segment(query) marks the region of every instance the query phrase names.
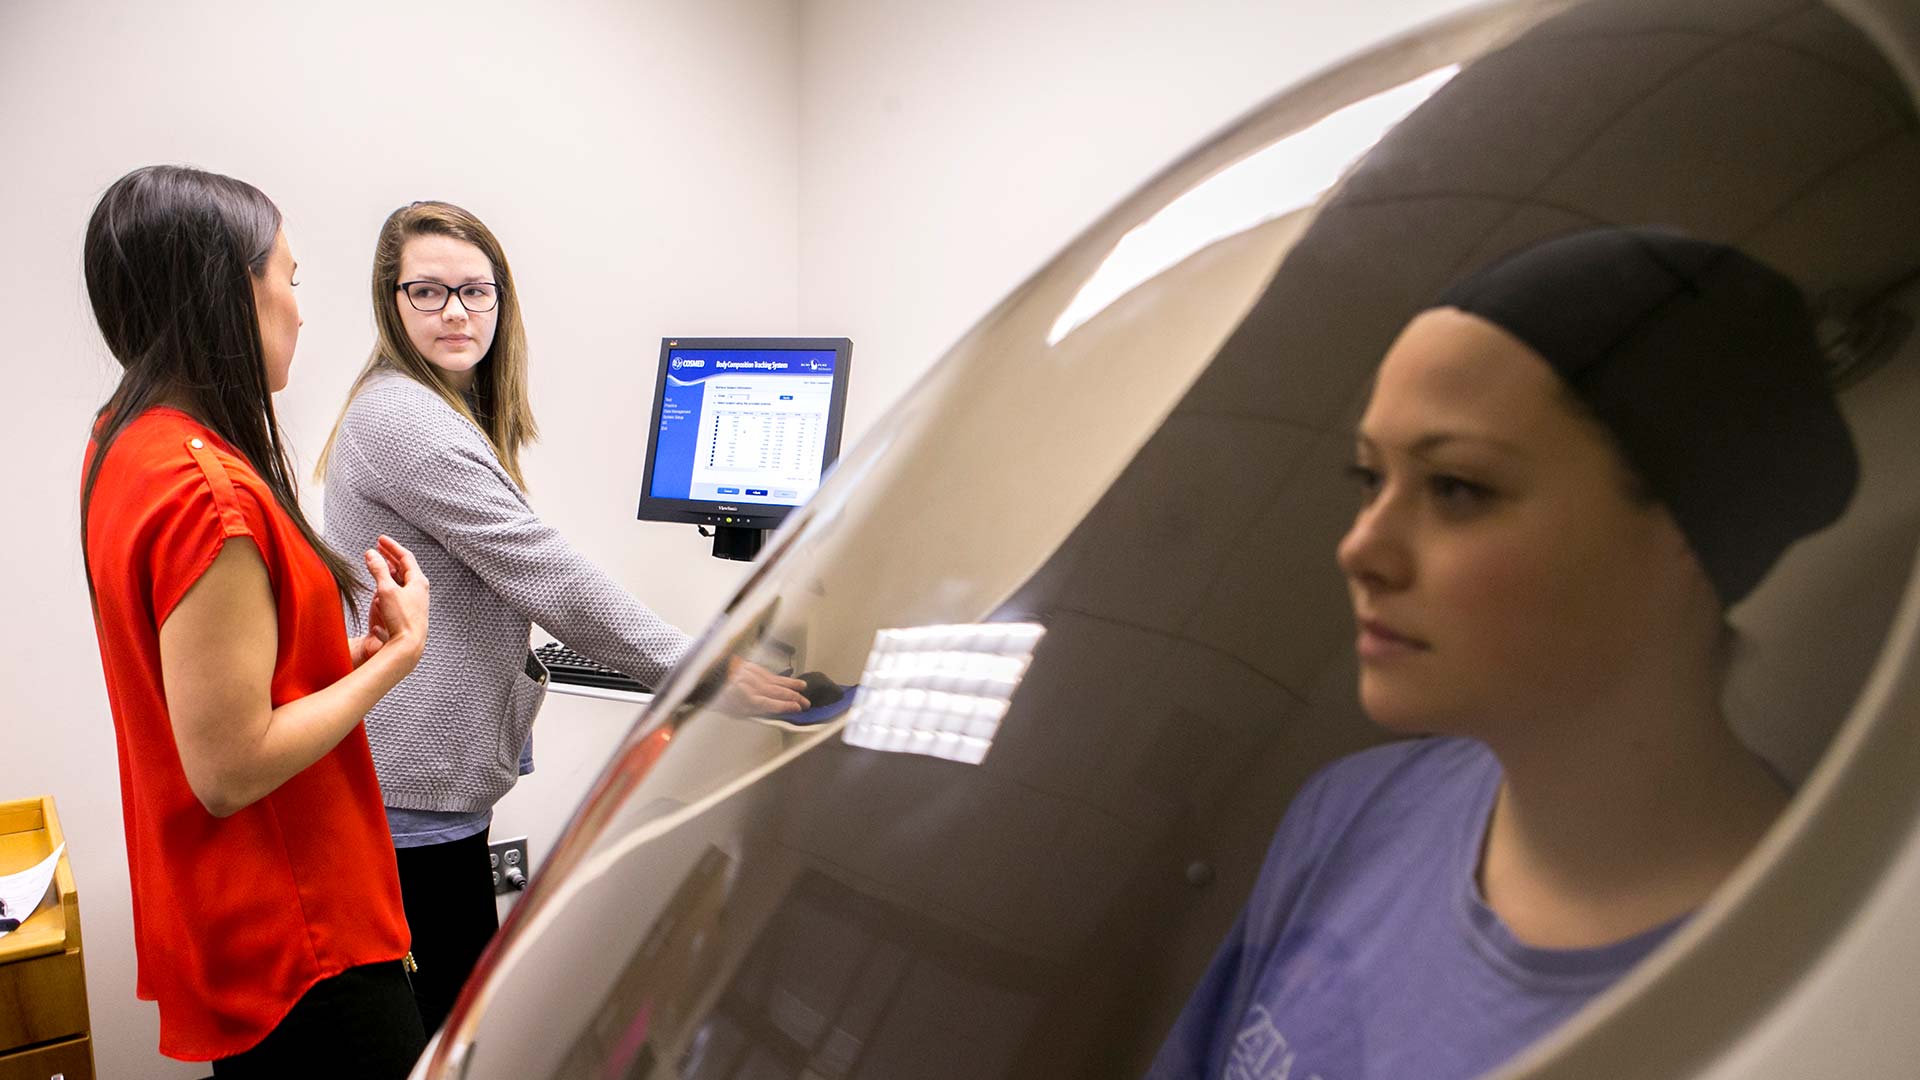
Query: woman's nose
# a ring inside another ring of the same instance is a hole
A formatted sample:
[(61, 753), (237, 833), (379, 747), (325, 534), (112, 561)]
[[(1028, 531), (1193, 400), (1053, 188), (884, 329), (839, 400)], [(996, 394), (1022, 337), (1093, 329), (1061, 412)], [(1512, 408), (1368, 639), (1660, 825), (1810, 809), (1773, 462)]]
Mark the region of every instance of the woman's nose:
[(1382, 492), (1359, 510), (1347, 532), (1336, 547), (1336, 560), (1343, 573), (1352, 581), (1374, 588), (1396, 588), (1404, 586), (1411, 574), (1411, 560), (1402, 533), (1405, 527), (1403, 511)]

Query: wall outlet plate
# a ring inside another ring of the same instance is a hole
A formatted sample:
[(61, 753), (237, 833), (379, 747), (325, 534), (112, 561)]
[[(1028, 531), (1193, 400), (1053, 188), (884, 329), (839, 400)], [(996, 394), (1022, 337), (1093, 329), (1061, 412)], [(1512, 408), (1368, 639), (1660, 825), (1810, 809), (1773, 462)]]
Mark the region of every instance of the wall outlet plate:
[(495, 896), (503, 895), (523, 890), (531, 876), (531, 869), (526, 837), (522, 836), (494, 842), (489, 845), (489, 853)]

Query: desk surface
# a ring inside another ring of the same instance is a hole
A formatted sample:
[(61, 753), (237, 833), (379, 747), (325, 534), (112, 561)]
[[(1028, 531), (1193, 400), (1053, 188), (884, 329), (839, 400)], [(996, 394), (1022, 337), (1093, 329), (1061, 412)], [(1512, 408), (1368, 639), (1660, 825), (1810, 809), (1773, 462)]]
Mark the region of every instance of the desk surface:
[(654, 694), (567, 683), (551, 679), (548, 683), (548, 692), (577, 696), (624, 702), (639, 705), (650, 703)]

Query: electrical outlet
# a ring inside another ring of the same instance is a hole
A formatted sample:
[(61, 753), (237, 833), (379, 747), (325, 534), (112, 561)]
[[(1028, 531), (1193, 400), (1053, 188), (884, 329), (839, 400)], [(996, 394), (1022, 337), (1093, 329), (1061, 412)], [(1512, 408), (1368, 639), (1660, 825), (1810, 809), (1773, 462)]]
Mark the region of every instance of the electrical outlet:
[(526, 886), (531, 874), (531, 869), (526, 836), (492, 842), (488, 848), (495, 894), (502, 895), (523, 890)]

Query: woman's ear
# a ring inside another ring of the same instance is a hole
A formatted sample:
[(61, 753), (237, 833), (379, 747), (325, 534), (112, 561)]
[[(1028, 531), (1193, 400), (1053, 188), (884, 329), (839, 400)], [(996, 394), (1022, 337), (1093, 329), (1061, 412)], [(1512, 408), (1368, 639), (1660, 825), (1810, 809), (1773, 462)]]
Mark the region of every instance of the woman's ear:
[(1682, 614), (1686, 624), (1700, 628), (1700, 633), (1713, 642), (1712, 651), (1714, 663), (1722, 671), (1731, 653), (1732, 633), (1717, 587), (1681, 530), (1664, 507), (1656, 505), (1663, 520), (1659, 553), (1664, 563), (1662, 580), (1671, 584), (1670, 602), (1675, 612)]
[(1703, 564), (1675, 519), (1665, 505), (1656, 501), (1648, 503), (1648, 510), (1656, 518), (1653, 527), (1658, 533), (1653, 551), (1662, 565), (1649, 571), (1660, 571), (1660, 579), (1671, 587), (1672, 603), (1685, 605), (1716, 622), (1724, 621), (1724, 611), (1717, 589)]

